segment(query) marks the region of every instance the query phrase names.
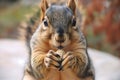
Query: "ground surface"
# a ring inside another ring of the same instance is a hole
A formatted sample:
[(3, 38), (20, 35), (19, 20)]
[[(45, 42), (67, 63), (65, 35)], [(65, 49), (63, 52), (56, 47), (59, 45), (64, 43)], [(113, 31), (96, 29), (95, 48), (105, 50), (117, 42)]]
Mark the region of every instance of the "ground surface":
[[(22, 80), (24, 66), (25, 62), (27, 59), (27, 51), (25, 46), (23, 42), (16, 40), (1, 39), (0, 42), (0, 80)], [(95, 65), (96, 75), (96, 80), (120, 80), (120, 60), (117, 58), (113, 56), (106, 53), (101, 52), (93, 49), (88, 49), (88, 51), (93, 61), (94, 67)]]

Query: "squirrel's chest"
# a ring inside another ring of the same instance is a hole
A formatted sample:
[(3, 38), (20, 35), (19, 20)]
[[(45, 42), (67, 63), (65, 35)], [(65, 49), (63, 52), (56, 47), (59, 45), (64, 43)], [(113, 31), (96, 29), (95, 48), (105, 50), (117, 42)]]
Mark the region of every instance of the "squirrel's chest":
[(74, 72), (71, 71), (73, 70), (68, 69), (64, 71), (60, 71), (51, 69), (50, 72), (49, 72), (44, 80), (79, 80), (77, 76), (76, 76)]

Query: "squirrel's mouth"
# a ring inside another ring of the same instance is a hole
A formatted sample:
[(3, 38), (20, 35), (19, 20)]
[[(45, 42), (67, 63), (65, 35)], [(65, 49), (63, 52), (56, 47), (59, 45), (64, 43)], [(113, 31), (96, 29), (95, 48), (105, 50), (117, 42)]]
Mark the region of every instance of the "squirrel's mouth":
[(61, 45), (56, 48), (60, 49), (63, 49), (64, 47)]

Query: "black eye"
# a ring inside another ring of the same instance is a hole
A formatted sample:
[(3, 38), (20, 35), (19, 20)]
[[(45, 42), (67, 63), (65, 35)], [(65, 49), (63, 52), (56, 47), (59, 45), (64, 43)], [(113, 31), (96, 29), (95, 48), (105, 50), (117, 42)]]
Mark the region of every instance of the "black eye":
[(74, 18), (72, 21), (72, 26), (75, 26), (76, 24), (76, 20)]
[(46, 20), (44, 22), (45, 27), (46, 26), (48, 26), (48, 24)]

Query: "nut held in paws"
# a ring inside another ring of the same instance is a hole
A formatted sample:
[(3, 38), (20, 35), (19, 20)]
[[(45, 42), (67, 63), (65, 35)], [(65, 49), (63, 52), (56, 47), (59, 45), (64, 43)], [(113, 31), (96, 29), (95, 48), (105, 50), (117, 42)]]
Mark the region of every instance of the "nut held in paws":
[(65, 54), (64, 50), (60, 49), (59, 49), (55, 52), (59, 55), (60, 55), (60, 56), (62, 59), (64, 54)]

